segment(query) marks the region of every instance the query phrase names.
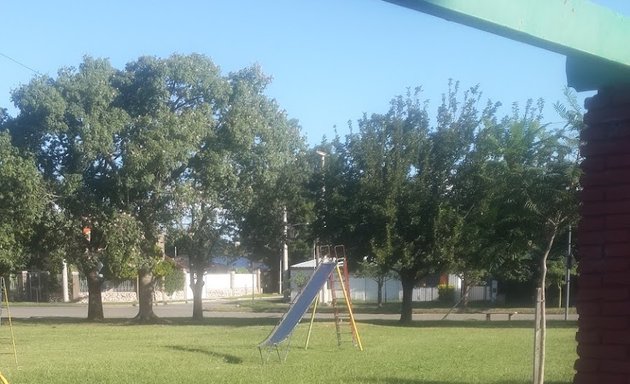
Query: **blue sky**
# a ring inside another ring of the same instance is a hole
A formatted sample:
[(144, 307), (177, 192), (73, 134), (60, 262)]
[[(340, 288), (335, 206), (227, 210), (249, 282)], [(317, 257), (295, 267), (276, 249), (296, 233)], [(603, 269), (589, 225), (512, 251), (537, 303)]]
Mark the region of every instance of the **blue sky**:
[[(562, 98), (562, 91), (566, 82), (563, 56), (452, 23), (378, 0), (182, 0), (175, 2), (152, 0), (120, 0), (98, 1), (72, 0), (1, 0), (0, 35), (4, 37), (0, 50), (0, 105), (14, 114), (9, 95), (10, 90), (29, 81), (35, 73), (11, 60), (7, 56), (40, 73), (54, 76), (60, 67), (79, 65), (84, 55), (109, 58), (113, 65), (119, 68), (143, 55), (166, 57), (173, 53), (185, 54), (195, 52), (207, 55), (226, 73), (257, 63), (274, 79), (267, 92), (293, 118), (298, 119), (310, 144), (317, 144), (324, 135), (332, 139), (335, 125), (341, 135), (347, 134), (347, 120), (356, 120), (364, 114), (385, 112), (392, 97), (404, 93), (408, 87), (422, 86), (433, 116), (450, 79), (459, 80), (463, 89), (479, 83), (485, 97), (509, 105), (502, 112), (507, 113), (512, 102), (524, 103), (528, 98), (544, 98), (548, 106), (544, 114), (548, 122), (560, 122), (551, 105)], [(597, 2), (630, 16), (630, 0), (599, 0)]]

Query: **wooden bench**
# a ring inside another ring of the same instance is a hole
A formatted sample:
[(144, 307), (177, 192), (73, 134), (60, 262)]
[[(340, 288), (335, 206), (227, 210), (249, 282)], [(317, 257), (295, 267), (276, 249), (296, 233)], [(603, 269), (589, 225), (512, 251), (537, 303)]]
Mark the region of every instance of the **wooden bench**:
[(519, 313), (517, 312), (482, 312), (480, 313), (485, 314), (486, 318), (486, 321), (490, 321), (492, 315), (507, 315), (508, 317), (508, 321), (511, 321), (512, 317), (517, 314)]

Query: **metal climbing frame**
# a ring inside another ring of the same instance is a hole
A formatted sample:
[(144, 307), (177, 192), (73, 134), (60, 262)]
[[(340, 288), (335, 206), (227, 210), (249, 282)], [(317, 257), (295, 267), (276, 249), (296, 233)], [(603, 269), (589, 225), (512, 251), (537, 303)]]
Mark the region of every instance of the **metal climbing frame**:
[[(341, 346), (344, 341), (343, 335), (350, 333), (352, 336), (352, 343), (361, 351), (363, 350), (362, 344), (352, 309), (349, 280), (348, 266), (346, 260), (345, 248), (342, 244), (333, 247), (329, 246), (322, 246), (318, 249), (319, 255), (323, 255), (328, 258), (334, 260), (335, 264), (334, 269), (328, 278), (329, 286), (331, 295), (338, 345)], [(306, 350), (309, 344), (316, 311), (319, 300), (319, 295), (315, 301), (305, 345)], [(344, 322), (348, 324), (350, 331), (344, 333)]]
[[(336, 257), (336, 264), (335, 273), (331, 274), (329, 278), (337, 337), (338, 344), (340, 347), (345, 340), (343, 335), (349, 333), (352, 337), (353, 345), (362, 351), (363, 349), (353, 313), (350, 290), (348, 265), (344, 246), (335, 246), (334, 250)], [(346, 323), (350, 328), (349, 332), (343, 330)]]

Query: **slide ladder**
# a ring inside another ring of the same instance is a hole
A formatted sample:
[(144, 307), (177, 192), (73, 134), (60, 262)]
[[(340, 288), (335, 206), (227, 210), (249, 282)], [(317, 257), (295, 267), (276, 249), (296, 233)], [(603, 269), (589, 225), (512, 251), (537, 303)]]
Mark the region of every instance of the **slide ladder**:
[[(0, 327), (4, 327), (8, 326), (10, 334), (11, 344), (16, 367), (18, 367), (17, 353), (15, 339), (12, 325), (12, 321), (9, 304), (7, 287), (6, 286), (6, 282), (4, 277), (0, 277)], [(0, 371), (0, 384), (8, 384), (8, 380), (7, 380)], [(7, 320), (6, 324), (1, 320), (4, 315)]]
[(353, 313), (351, 300), (349, 280), (348, 266), (346, 262), (345, 250), (341, 245), (334, 248), (337, 256), (337, 264), (335, 270), (329, 277), (334, 318), (338, 344), (340, 346), (345, 342), (352, 341), (353, 345), (362, 351), (363, 349)]

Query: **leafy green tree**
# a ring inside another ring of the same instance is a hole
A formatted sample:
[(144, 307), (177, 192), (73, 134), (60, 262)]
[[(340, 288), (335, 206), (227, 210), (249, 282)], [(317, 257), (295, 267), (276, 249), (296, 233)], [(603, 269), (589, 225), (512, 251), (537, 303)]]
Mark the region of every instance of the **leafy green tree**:
[(413, 94), (393, 99), (388, 114), (365, 116), (359, 122), (359, 132), (350, 136), (347, 141), (349, 155), (347, 161), (350, 166), (347, 177), (355, 177), (357, 181), (356, 202), (353, 213), (358, 231), (366, 237), (362, 241), (370, 245), (370, 253), (378, 263), (397, 272), (400, 277), (403, 288), (403, 299), (401, 311), (401, 322), (411, 321), (413, 289), (421, 279), (431, 274), (446, 271), (452, 263), (453, 251), (452, 234), (455, 217), (454, 212), (448, 201), (458, 169), (471, 145), (473, 131), (479, 124), (476, 107), (478, 100), (478, 90), (474, 88), (465, 93), (463, 102), (457, 101), (457, 84), (452, 85), (438, 110), (437, 126), (431, 130), (426, 104), (419, 100), (419, 89)]
[[(579, 178), (579, 169), (576, 161), (575, 132), (571, 133), (561, 129), (552, 130), (541, 122), (542, 100), (535, 106), (530, 101), (522, 113), (515, 107), (513, 115), (502, 122), (501, 127), (496, 136), (499, 150), (491, 165), (496, 176), (496, 196), (491, 203), (495, 208), (497, 235), (494, 242), (498, 248), (493, 253), (498, 261), (505, 257), (518, 260), (529, 260), (529, 265), (538, 265), (538, 286), (541, 290), (542, 296), (541, 300), (545, 304), (545, 294), (548, 260), (553, 251), (556, 240), (570, 225), (575, 223), (578, 217), (577, 193)], [(540, 319), (541, 327), (541, 340), (540, 383), (544, 377), (544, 359), (546, 322), (544, 310)]]
[(33, 159), (22, 157), (16, 148), (11, 145), (10, 137), (7, 133), (0, 130), (0, 190), (0, 275), (5, 275), (25, 266), (29, 262), (28, 244), (34, 232), (34, 228), (41, 219), (50, 196), (46, 193), (42, 179), (38, 172)]
[(404, 234), (398, 231), (401, 224), (409, 224), (406, 215), (410, 203), (409, 198), (412, 190), (414, 169), (428, 136), (428, 119), (424, 106), (409, 94), (406, 99), (401, 97), (392, 100), (389, 112), (384, 115), (373, 114), (369, 119), (366, 115), (358, 122), (359, 132), (353, 134), (347, 138), (348, 156), (351, 167), (347, 176), (357, 178), (356, 204), (353, 208), (356, 227), (361, 229), (360, 233), (366, 236), (363, 240), (370, 248), (368, 253), (382, 268), (395, 270), (400, 276), (403, 286), (403, 307), (400, 320), (406, 321), (411, 312), (411, 292), (415, 284), (432, 266), (425, 262), (428, 258), (418, 257), (418, 264), (414, 264), (413, 250), (406, 245)]
[[(110, 83), (117, 72), (105, 61), (86, 57), (78, 69), (64, 68), (60, 70), (56, 79), (43, 76), (37, 77), (13, 93), (13, 100), (21, 113), (7, 124), (11, 133), (13, 141), (20, 150), (35, 157), (38, 167), (54, 198), (48, 224), (63, 240), (60, 245), (71, 262), (75, 263), (88, 279), (89, 295), (88, 318), (94, 320), (103, 319), (99, 265), (107, 264), (103, 251), (107, 246), (102, 225), (107, 222), (115, 211), (115, 189), (110, 182), (112, 173), (119, 165), (117, 136), (128, 120), (126, 113), (113, 104), (118, 93)], [(91, 228), (91, 236), (89, 240), (82, 235), (83, 228)]]
[(218, 68), (205, 56), (193, 54), (189, 55), (173, 55), (168, 58), (141, 57), (136, 61), (128, 64), (115, 84), (120, 93), (116, 103), (131, 117), (119, 136), (120, 148), (119, 168), (114, 180), (117, 188), (116, 204), (136, 218), (142, 229), (142, 257), (136, 266), (139, 274), (139, 312), (136, 318), (140, 321), (151, 321), (156, 318), (152, 308), (156, 277), (153, 272), (163, 259), (161, 251), (156, 245), (160, 235), (176, 216), (177, 187), (191, 172), (191, 160), (204, 144), (204, 140), (213, 135), (216, 128), (216, 115), (224, 108), (228, 87)]
[[(145, 321), (153, 320), (152, 302), (154, 281), (153, 271), (160, 263), (163, 257), (156, 242), (163, 227), (173, 219), (174, 192), (183, 175), (190, 170), (189, 161), (214, 123), (214, 117), (222, 105), (227, 86), (210, 60), (200, 55), (181, 56), (175, 55), (167, 59), (141, 58), (121, 71), (114, 70), (107, 61), (86, 57), (78, 69), (68, 68), (60, 70), (57, 78), (38, 77), (14, 93), (13, 98), (21, 114), (8, 124), (14, 141), (22, 150), (35, 156), (40, 170), (57, 197), (55, 202), (65, 219), (65, 246), (68, 255), (87, 276), (90, 293), (88, 319), (103, 318), (100, 291), (103, 271), (106, 278), (120, 278), (128, 275), (121, 263), (134, 268), (140, 273), (139, 306), (138, 320)], [(134, 241), (130, 238), (122, 240), (118, 231), (121, 227), (139, 237)], [(90, 229), (89, 240), (81, 234), (83, 228)]]
[[(163, 259), (157, 240), (167, 227), (195, 211), (194, 220), (215, 230), (195, 231), (205, 237), (199, 244), (225, 237), (233, 237), (238, 228), (246, 239), (258, 231), (251, 217), (258, 218), (259, 223), (281, 204), (296, 212), (305, 209), (297, 205), (304, 150), (298, 126), (263, 93), (269, 81), (255, 66), (224, 77), (205, 55), (172, 55), (166, 59), (142, 57), (120, 70), (113, 69), (107, 61), (86, 57), (78, 69), (66, 68), (60, 70), (57, 78), (37, 77), (13, 94), (20, 115), (7, 123), (13, 140), (22, 151), (35, 157), (42, 174), (52, 189), (59, 215), (59, 233), (64, 235), (64, 250), (87, 276), (90, 295), (88, 319), (102, 319), (102, 304), (100, 298), (101, 275), (107, 278), (127, 278), (133, 268), (139, 275), (139, 321), (152, 321), (155, 317), (152, 307), (155, 278)], [(195, 276), (199, 276), (209, 257), (208, 249), (194, 255)], [(89, 239), (81, 231), (90, 231)]]
[(225, 238), (230, 234), (230, 227), (221, 214), (222, 208), (217, 201), (213, 206), (213, 200), (207, 198), (202, 191), (190, 190), (191, 197), (184, 199), (186, 206), (182, 219), (187, 223), (174, 226), (169, 234), (170, 242), (176, 246), (179, 254), (187, 256), (189, 262), (190, 286), (193, 293), (193, 319), (199, 320), (203, 318), (202, 295), (205, 273), (214, 257), (222, 254), (227, 247)]
[(216, 121), (213, 129), (208, 130), (190, 162), (190, 172), (184, 176), (178, 190), (178, 200), (180, 223), (174, 237), (179, 249), (189, 257), (191, 284), (194, 298), (193, 318), (200, 320), (203, 316), (201, 297), (204, 283), (203, 276), (213, 258), (233, 249), (234, 241), (238, 240), (253, 258), (265, 256), (256, 250), (262, 240), (278, 257), (282, 233), (281, 212), (285, 205), (292, 215), (301, 210), (300, 184), (303, 179), (300, 170), (304, 168), (302, 159), (303, 143), (297, 124), (287, 119), (286, 114), (263, 93), (270, 81), (256, 65), (231, 74), (227, 78), (228, 89), (223, 108), (215, 115)]
[(175, 292), (180, 291), (186, 288), (185, 285), (186, 278), (185, 277), (185, 273), (182, 268), (178, 266), (173, 263), (169, 271), (164, 276), (164, 281), (163, 288), (166, 293), (170, 295), (174, 294)]
[(367, 223), (357, 221), (356, 216), (359, 211), (358, 198), (359, 186), (359, 178), (353, 173), (358, 169), (354, 166), (350, 142), (358, 136), (348, 135), (343, 143), (338, 135), (330, 142), (325, 140), (313, 149), (311, 166), (313, 170), (308, 186), (316, 213), (312, 226), (315, 239), (321, 245), (344, 245), (347, 250), (348, 261), (351, 268), (358, 267), (364, 256), (372, 255), (369, 243), (370, 236)]
[[(458, 256), (456, 246), (458, 224), (462, 216), (466, 212), (456, 199), (455, 192), (458, 183), (466, 171), (466, 167), (476, 155), (475, 139), (483, 120), (494, 114), (494, 105), (488, 104), (481, 114), (478, 107), (481, 96), (478, 87), (473, 87), (460, 94), (458, 82), (449, 82), (448, 92), (443, 97), (437, 113), (437, 123), (434, 129), (429, 130), (419, 154), (411, 187), (412, 193), (406, 199), (412, 203), (405, 211), (409, 216), (400, 228), (406, 239), (407, 248), (413, 256), (404, 260), (404, 264), (410, 265), (407, 279), (411, 280), (410, 271), (421, 271), (414, 278), (421, 278), (433, 273), (441, 273), (451, 270), (455, 260)], [(408, 283), (408, 304), (403, 303), (402, 321), (411, 321), (411, 291), (418, 280), (414, 280), (413, 285)], [(405, 294), (404, 277), (403, 279), (403, 298)]]
[[(312, 207), (305, 186), (309, 176), (306, 145), (296, 121), (288, 118), (286, 112), (280, 109), (275, 100), (269, 98), (264, 93), (271, 79), (263, 74), (258, 67), (251, 67), (232, 74), (229, 78), (232, 89), (228, 111), (223, 118), (225, 130), (225, 147), (230, 153), (226, 156), (233, 165), (232, 175), (235, 181), (231, 194), (225, 204), (229, 218), (235, 225), (239, 242), (253, 260), (263, 262), (275, 269), (281, 256), (283, 245), (286, 241), (290, 245), (289, 253), (298, 258), (304, 257), (304, 253), (309, 253), (309, 228), (307, 224), (311, 221)], [(283, 213), (286, 208), (289, 229), (286, 234)]]
[(389, 280), (395, 278), (395, 274), (390, 270), (386, 269), (385, 265), (376, 263), (365, 256), (365, 259), (359, 263), (359, 267), (357, 271), (357, 275), (362, 277), (371, 279), (377, 283), (377, 307), (380, 308), (383, 306), (383, 288), (385, 283)]
[(493, 266), (499, 264), (494, 261), (494, 255), (487, 251), (494, 241), (494, 220), (492, 200), (496, 192), (494, 175), (489, 172), (488, 162), (493, 159), (496, 140), (493, 135), (497, 124), (496, 112), (500, 104), (488, 101), (480, 115), (468, 114), (469, 123), (462, 124), (468, 132), (470, 144), (462, 153), (461, 159), (457, 167), (457, 172), (452, 175), (452, 187), (445, 200), (452, 213), (452, 232), (450, 243), (454, 257), (450, 272), (457, 274), (462, 280), (462, 306), (467, 307), (471, 287), (482, 283), (494, 271)]
[[(550, 259), (548, 260), (547, 267), (548, 268), (547, 275), (546, 289), (549, 291), (550, 287), (555, 287), (557, 298), (557, 307), (561, 309), (562, 305), (563, 292), (562, 287), (566, 284), (567, 266), (566, 255), (558, 254), (552, 254)], [(572, 261), (568, 276), (575, 276), (577, 273), (577, 265)]]

